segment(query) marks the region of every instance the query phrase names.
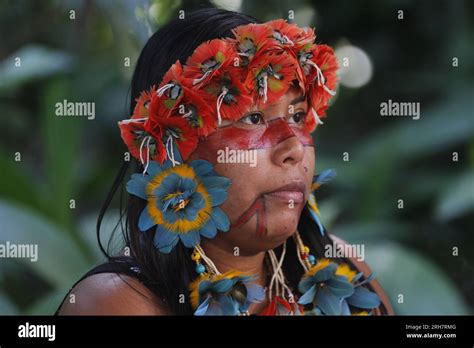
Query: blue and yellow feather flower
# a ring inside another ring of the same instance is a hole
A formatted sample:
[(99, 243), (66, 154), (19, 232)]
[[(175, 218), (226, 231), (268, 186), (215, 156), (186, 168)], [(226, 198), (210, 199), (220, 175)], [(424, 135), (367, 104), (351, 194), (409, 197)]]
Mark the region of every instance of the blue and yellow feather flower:
[(229, 178), (218, 176), (210, 162), (203, 160), (196, 160), (189, 163), (182, 163), (178, 153), (175, 153), (180, 164), (175, 166), (168, 160), (161, 165), (157, 162), (151, 161), (148, 166), (145, 174), (133, 174), (126, 186), (128, 192), (147, 201), (147, 205), (139, 217), (138, 226), (141, 232), (146, 232), (155, 226), (154, 244), (162, 253), (168, 253), (172, 250), (179, 240), (188, 248), (192, 248), (200, 242), (200, 236), (214, 238), (218, 230), (225, 232), (229, 230), (230, 224), (228, 217), (219, 207), (227, 198), (227, 192), (231, 182)]
[(302, 305), (313, 305), (312, 309), (305, 313), (320, 315), (346, 315), (366, 313), (364, 310), (371, 310), (380, 306), (380, 300), (379, 296), (362, 285), (369, 282), (374, 278), (372, 275), (361, 282), (359, 281), (363, 274), (354, 272), (347, 264), (337, 264), (327, 259), (320, 259), (316, 264), (308, 270), (302, 278), (298, 285), (298, 290), (303, 294), (297, 302)]
[(327, 169), (313, 177), (311, 188), (311, 192), (308, 197), (308, 201), (309, 211), (311, 216), (318, 226), (320, 231), (320, 235), (324, 235), (324, 228), (321, 222), (320, 217), (320, 212), (317, 205), (316, 200), (314, 193), (320, 186), (326, 183), (336, 176), (336, 171), (333, 169)]
[(263, 301), (265, 297), (264, 289), (259, 285), (251, 282), (256, 278), (251, 275), (246, 275), (238, 271), (233, 270), (226, 273), (212, 276), (207, 273), (200, 276), (190, 284), (191, 298), (191, 304), (195, 310), (194, 315), (240, 315), (246, 313), (250, 304)]

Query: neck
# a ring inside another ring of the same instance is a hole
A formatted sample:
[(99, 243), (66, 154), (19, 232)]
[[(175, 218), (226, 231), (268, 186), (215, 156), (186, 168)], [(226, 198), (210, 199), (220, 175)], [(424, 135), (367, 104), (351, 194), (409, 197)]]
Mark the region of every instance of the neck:
[(233, 249), (217, 243), (213, 240), (203, 240), (201, 245), (208, 257), (213, 261), (219, 272), (224, 273), (231, 270), (237, 270), (244, 273), (254, 275), (258, 278), (254, 282), (264, 287), (266, 286), (266, 270), (264, 260), (265, 252), (261, 252), (256, 254), (243, 256), (241, 255), (235, 255)]

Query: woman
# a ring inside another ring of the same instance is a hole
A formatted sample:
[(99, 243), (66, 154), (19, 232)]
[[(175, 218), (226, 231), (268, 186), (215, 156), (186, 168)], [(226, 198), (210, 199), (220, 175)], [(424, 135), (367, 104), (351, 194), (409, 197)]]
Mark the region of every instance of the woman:
[[(194, 12), (163, 27), (151, 37), (140, 55), (133, 78), (131, 119), (119, 122), (122, 137), (139, 166), (125, 186), (130, 194), (126, 217), (126, 246), (120, 256), (107, 256), (108, 262), (92, 270), (76, 284), (58, 311), (62, 315), (116, 314), (135, 315), (247, 315), (251, 314), (268, 315), (374, 315), (391, 314), (392, 310), (380, 286), (371, 276), (367, 266), (354, 258), (325, 258), (325, 246), (345, 243), (328, 234), (320, 222), (313, 191), (333, 176), (332, 170), (314, 176), (315, 156), (311, 133), (324, 115), (330, 99), (335, 93), (337, 63), (331, 47), (314, 44), (314, 33), (281, 20), (258, 24), (256, 20), (243, 14), (215, 9), (206, 9)], [(101, 213), (102, 217), (116, 189), (124, 179), (129, 164), (126, 160)]]

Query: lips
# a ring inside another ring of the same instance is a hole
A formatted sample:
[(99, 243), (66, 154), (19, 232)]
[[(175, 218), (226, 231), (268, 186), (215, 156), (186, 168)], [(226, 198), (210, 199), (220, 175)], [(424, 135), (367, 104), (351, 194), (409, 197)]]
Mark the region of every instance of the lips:
[(296, 204), (304, 202), (305, 188), (306, 188), (304, 182), (298, 181), (283, 186), (274, 191), (268, 192), (264, 195), (267, 197), (283, 201), (286, 203), (292, 202)]

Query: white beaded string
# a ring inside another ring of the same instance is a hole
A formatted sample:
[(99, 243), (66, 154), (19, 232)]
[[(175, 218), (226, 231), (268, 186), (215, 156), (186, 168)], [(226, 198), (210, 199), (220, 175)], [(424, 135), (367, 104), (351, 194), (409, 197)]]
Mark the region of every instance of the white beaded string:
[(170, 88), (171, 88), (175, 85), (172, 83), (168, 83), (161, 87), (157, 90), (156, 94), (160, 97), (162, 96), (164, 92)]
[(170, 135), (167, 140), (166, 143), (166, 149), (167, 155), (171, 162), (173, 166), (173, 167), (177, 165), (182, 164), (180, 162), (175, 160), (173, 148), (173, 137)]
[(209, 257), (207, 257), (204, 251), (200, 245), (201, 244), (197, 244), (195, 247), (195, 250), (199, 253), (201, 257), (206, 263), (212, 274), (219, 275), (222, 273), (220, 273), (215, 265)]
[(316, 69), (317, 73), (315, 79), (316, 77), (318, 81), (318, 85), (323, 87), (324, 90), (328, 93), (333, 96), (337, 93), (336, 92), (330, 89), (325, 85), (326, 81), (326, 80), (321, 70), (317, 64), (311, 60), (310, 59), (306, 59), (306, 62), (311, 65)]
[(220, 126), (222, 122), (222, 119), (220, 111), (221, 106), (225, 97), (229, 91), (226, 87), (222, 87), (222, 91), (220, 95), (218, 96), (216, 104), (217, 109), (218, 125)]
[(309, 271), (310, 267), (307, 263), (303, 260), (301, 256), (304, 245), (302, 241), (301, 237), (298, 231), (296, 231), (294, 235), (294, 238), (296, 242), (297, 246), (297, 256), (300, 263), (305, 271), (305, 272)]
[(324, 124), (321, 120), (317, 114), (316, 110), (313, 108), (312, 107), (312, 112), (313, 116), (315, 119), (316, 123), (320, 124)]
[[(148, 135), (149, 136), (144, 137), (141, 143), (140, 148), (140, 159), (143, 166), (144, 164), (144, 169), (142, 174), (145, 175), (146, 172), (148, 168), (150, 160), (150, 150), (149, 148), (150, 142), (152, 139), (152, 137)], [(146, 166), (144, 161), (142, 152), (143, 148), (143, 146), (146, 146), (147, 152), (146, 161)], [(146, 145), (145, 144), (146, 141)]]
[(201, 77), (193, 80), (193, 85), (195, 85), (201, 82), (205, 79), (206, 79), (208, 75), (213, 71), (211, 70), (207, 70)]
[(145, 118), (136, 118), (126, 119), (119, 122), (120, 123), (126, 124), (129, 123), (136, 122), (138, 123), (143, 122), (147, 120), (146, 116)]
[(275, 282), (276, 289), (276, 295), (281, 297), (286, 300), (285, 289), (289, 296), (292, 296), (292, 292), (286, 284), (282, 268), (282, 266), (286, 252), (286, 241), (283, 246), (282, 255), (281, 253), (280, 260), (278, 260), (273, 250), (271, 250), (268, 252), (274, 273), (271, 280), (269, 287), (269, 298), (272, 299), (273, 286)]

